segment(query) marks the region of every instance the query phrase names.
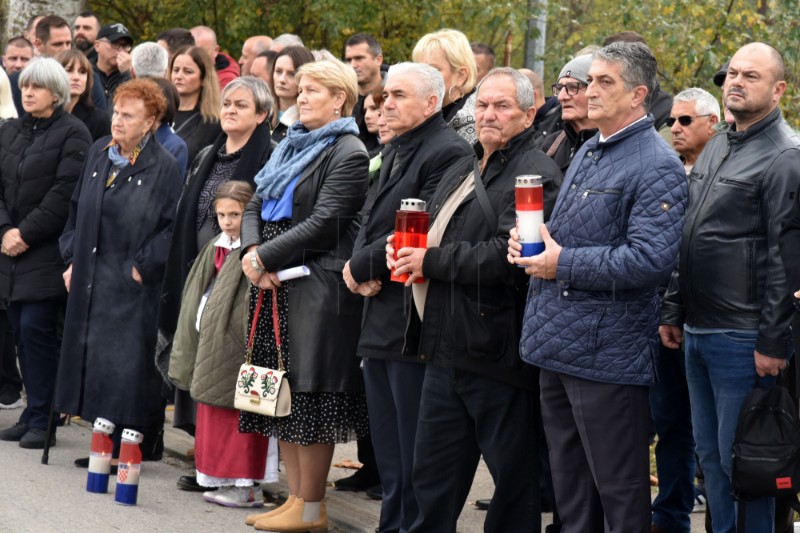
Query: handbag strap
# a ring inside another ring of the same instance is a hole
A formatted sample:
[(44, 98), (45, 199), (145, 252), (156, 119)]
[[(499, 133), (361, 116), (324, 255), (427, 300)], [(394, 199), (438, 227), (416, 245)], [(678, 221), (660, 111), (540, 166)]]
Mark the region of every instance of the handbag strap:
[(477, 159), (475, 159), (473, 172), (474, 176), (474, 186), (477, 198), (487, 220), (492, 229), (492, 233), (495, 234), (497, 230), (498, 220), (497, 216), (490, 202), (483, 183), (482, 178)]
[[(284, 367), (282, 354), (279, 324), (277, 294), (277, 290), (272, 289), (272, 319), (278, 355), (278, 361), (279, 371), (284, 372)], [(264, 290), (260, 289), (257, 303), (254, 312), (253, 319), (250, 330), (246, 354), (246, 363), (251, 365), (253, 345), (256, 327), (262, 306), (264, 297)]]
[(279, 327), (279, 320), (277, 306), (278, 308), (277, 295), (277, 288), (272, 290), (272, 313), (274, 333), (278, 355), (278, 361), (279, 371), (284, 372), (284, 367), (282, 355), (281, 343)]
[(251, 364), (253, 345), (254, 336), (257, 323), (261, 308), (263, 303), (264, 291), (263, 289), (260, 289), (258, 298), (254, 313), (249, 335), (249, 337), (246, 352), (246, 362), (248, 365)]

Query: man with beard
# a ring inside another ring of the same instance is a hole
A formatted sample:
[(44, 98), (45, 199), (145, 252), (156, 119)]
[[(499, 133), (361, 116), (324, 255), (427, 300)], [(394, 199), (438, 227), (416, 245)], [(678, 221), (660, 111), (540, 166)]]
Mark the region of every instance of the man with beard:
[[(660, 335), (664, 346), (675, 349), (684, 341), (693, 430), (715, 532), (736, 530), (736, 508), (731, 486), (732, 446), (740, 408), (748, 394), (758, 383), (758, 377), (775, 376), (786, 366), (789, 355), (790, 325), (793, 309), (791, 295), (797, 288), (789, 285), (778, 245), (780, 227), (790, 214), (794, 194), (800, 183), (800, 139), (783, 119), (779, 105), (786, 88), (784, 64), (780, 52), (763, 43), (750, 43), (739, 49), (731, 60), (723, 88), (725, 106), (736, 120), (730, 131), (711, 138), (689, 174), (690, 202), (687, 208), (678, 266), (662, 303)], [(764, 532), (773, 530), (774, 498), (748, 500), (745, 531)]]
[(100, 18), (94, 13), (90, 11), (86, 11), (79, 14), (76, 18), (74, 25), (74, 46), (83, 52), (93, 65), (97, 60), (97, 53), (94, 47), (94, 43), (96, 39), (101, 26)]

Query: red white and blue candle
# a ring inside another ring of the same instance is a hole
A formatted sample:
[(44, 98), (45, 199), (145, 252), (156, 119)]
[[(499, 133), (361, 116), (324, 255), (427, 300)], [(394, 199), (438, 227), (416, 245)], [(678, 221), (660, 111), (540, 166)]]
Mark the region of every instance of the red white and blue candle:
[(516, 178), (515, 196), (516, 210), (516, 228), (522, 248), (521, 254), (524, 258), (534, 256), (544, 251), (544, 245), (540, 228), (544, 221), (542, 177), (537, 175), (523, 175)]
[(136, 505), (138, 493), (138, 488), (142, 457), (141, 451), (139, 446), (143, 440), (143, 435), (139, 432), (125, 428), (122, 433), (117, 479), (115, 502), (125, 505)]
[(104, 494), (108, 492), (108, 488), (113, 448), (113, 442), (111, 436), (116, 426), (105, 418), (97, 418), (94, 423), (90, 451), (87, 484), (86, 488), (87, 492)]

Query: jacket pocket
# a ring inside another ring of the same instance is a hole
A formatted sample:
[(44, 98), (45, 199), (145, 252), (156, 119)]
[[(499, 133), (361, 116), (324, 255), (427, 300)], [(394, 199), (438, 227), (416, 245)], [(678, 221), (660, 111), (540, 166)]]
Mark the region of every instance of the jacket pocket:
[(573, 226), (574, 231), (571, 237), (578, 239), (574, 244), (579, 246), (584, 244), (589, 245), (595, 244), (599, 233), (608, 238), (610, 242), (615, 242), (624, 231), (625, 218), (622, 214), (622, 190), (618, 188), (587, 188), (580, 195), (580, 211), (573, 212), (580, 218), (581, 223)]
[(499, 360), (504, 357), (509, 342), (519, 342), (514, 327), (514, 309), (513, 302), (506, 301), (502, 298), (484, 298), (482, 294), (480, 300), (469, 297), (462, 299), (463, 306), (456, 312), (462, 315), (462, 320), (455, 319), (460, 324), (461, 332), (456, 328), (456, 334), (450, 342), (457, 347), (462, 346), (466, 355), (470, 358), (490, 361)]
[(589, 329), (589, 333), (587, 337), (588, 343), (587, 350), (590, 352), (595, 352), (599, 343), (598, 339), (600, 328), (600, 323), (606, 312), (606, 307), (601, 305), (596, 307), (591, 316)]
[(719, 178), (719, 183), (749, 189), (753, 189), (757, 187), (755, 183), (739, 179), (724, 177)]

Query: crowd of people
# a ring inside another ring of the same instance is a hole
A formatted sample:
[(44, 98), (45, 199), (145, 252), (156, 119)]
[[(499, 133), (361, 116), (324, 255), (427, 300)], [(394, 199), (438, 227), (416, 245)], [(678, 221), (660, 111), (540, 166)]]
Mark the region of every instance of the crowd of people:
[[(340, 60), (326, 50), (309, 50), (295, 34), (246, 38), (238, 61), (221, 51), (212, 27), (166, 29), (152, 42), (137, 43), (123, 23), (102, 24), (96, 13), (84, 12), (71, 24), (57, 15), (32, 17), (24, 34), (6, 42), (0, 73), (0, 408), (24, 408), (16, 425), (0, 430), (0, 438), (34, 450), (55, 445), (59, 413), (114, 422), (112, 470), (116, 468), (123, 428), (141, 431), (143, 460), (161, 460), (166, 404), (175, 404), (175, 425), (195, 436), (195, 476), (181, 476), (177, 485), (225, 507), (262, 507), (261, 483), (275, 480), (281, 456), (290, 497), (275, 509), (246, 517), (257, 530), (291, 532), (327, 529), (326, 485), (335, 445), (357, 439), (361, 470), (335, 483), (336, 490), (363, 491), (382, 502), (376, 532), (453, 532), (482, 456), (495, 484), (494, 494), (479, 502), (489, 532), (540, 531), (542, 512), (554, 514), (546, 532), (688, 532), (694, 504), (705, 501), (707, 532), (792, 532), (792, 509), (779, 497), (749, 501), (742, 525), (731, 487), (731, 451), (740, 407), (753, 387), (774, 385), (794, 353), (791, 337), (800, 273), (800, 137), (785, 123), (779, 105), (787, 84), (781, 53), (765, 43), (744, 43), (714, 78), (723, 100), (698, 87), (670, 96), (658, 84), (656, 59), (639, 33), (625, 31), (575, 53), (549, 87), (532, 70), (496, 67), (493, 49), (449, 28), (423, 35), (408, 60), (387, 67), (377, 38), (359, 33), (348, 38)], [(235, 382), (246, 352), (250, 364), (287, 370), (292, 414), (278, 418), (234, 408)], [(516, 177), (538, 175), (542, 184), (541, 254), (524, 255), (515, 202)], [(396, 246), (395, 215), (405, 199), (421, 200), (430, 216), (426, 247)], [(658, 494), (652, 502), (649, 448), (655, 442)], [(286, 281), (281, 271), (305, 265), (307, 275)]]

